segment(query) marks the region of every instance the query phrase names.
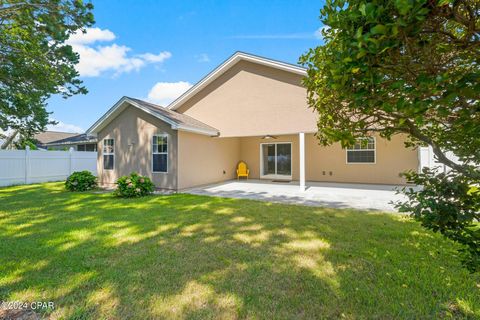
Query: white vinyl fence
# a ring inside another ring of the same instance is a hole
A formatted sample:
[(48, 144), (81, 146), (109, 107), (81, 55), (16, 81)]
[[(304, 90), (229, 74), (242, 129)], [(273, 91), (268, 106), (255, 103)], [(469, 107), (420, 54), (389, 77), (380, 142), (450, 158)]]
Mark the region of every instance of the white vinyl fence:
[(97, 175), (96, 163), (97, 161), (97, 152), (80, 152), (71, 150), (69, 151), (47, 151), (29, 150), (27, 146), (27, 150), (0, 150), (0, 186), (35, 183), (51, 181), (59, 181), (64, 180), (73, 172), (87, 170)]

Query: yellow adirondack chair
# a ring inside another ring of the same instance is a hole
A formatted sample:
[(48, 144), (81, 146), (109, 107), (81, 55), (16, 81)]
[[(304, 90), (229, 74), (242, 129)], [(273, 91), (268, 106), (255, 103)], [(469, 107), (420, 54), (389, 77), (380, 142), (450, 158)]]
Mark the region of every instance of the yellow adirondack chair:
[(248, 170), (247, 165), (244, 161), (240, 161), (237, 166), (237, 171), (236, 169), (237, 175), (237, 180), (241, 177), (246, 177), (248, 180), (249, 174), (249, 168)]

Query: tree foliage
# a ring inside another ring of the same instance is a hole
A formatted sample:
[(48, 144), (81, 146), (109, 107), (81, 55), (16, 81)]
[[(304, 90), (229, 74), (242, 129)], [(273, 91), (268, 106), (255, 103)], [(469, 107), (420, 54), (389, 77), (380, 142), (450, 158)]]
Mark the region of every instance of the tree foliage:
[(74, 67), (78, 62), (79, 56), (65, 42), (71, 34), (93, 24), (92, 4), (77, 0), (0, 0), (0, 129), (6, 130), (11, 129), (18, 130), (23, 136), (30, 137), (36, 132), (43, 130), (48, 123), (48, 113), (45, 108), (47, 99), (53, 94), (60, 94), (64, 97), (87, 92), (78, 78), (78, 74)]
[[(474, 203), (478, 198), (478, 190), (470, 192), (466, 186), (479, 185), (480, 178), (480, 0), (327, 0), (320, 17), (325, 26), (323, 32), (325, 44), (309, 50), (300, 60), (308, 69), (308, 76), (304, 82), (308, 90), (308, 102), (319, 113), (317, 137), (324, 146), (338, 141), (345, 147), (353, 144), (356, 138), (375, 133), (387, 139), (398, 133), (407, 135), (407, 147), (431, 145), (437, 159), (452, 169), (449, 174), (440, 176), (433, 171), (411, 172), (406, 175), (408, 182), (428, 185), (423, 191), (407, 191), (410, 200), (399, 207), (403, 211), (413, 212), (415, 217), (425, 226), (471, 248), (464, 261), (478, 261), (480, 233), (473, 234), (477, 241), (473, 241), (461, 232), (452, 232), (456, 228), (463, 230), (477, 226), (479, 219), (479, 208)], [(461, 161), (455, 162), (445, 155), (448, 151), (453, 152)], [(459, 188), (453, 192), (446, 187), (449, 183)], [(480, 268), (480, 263), (475, 268), (471, 262), (468, 267), (472, 270)]]
[(478, 221), (478, 214), (480, 210), (480, 193), (477, 186), (471, 186), (471, 180), (463, 175), (453, 171), (437, 174), (424, 167), (422, 174), (412, 173), (406, 173), (407, 180), (417, 185), (423, 185), (422, 189), (404, 188), (409, 201), (397, 204), (397, 208), (404, 212), (411, 212), (414, 217), (421, 222), (423, 226), (436, 232), (440, 232), (447, 237), (464, 245), (460, 251), (464, 265), (471, 271), (479, 270), (480, 263), (480, 225), (471, 222)]
[(14, 143), (15, 149), (20, 150), (25, 150), (27, 146), (31, 149), (29, 150), (38, 150), (37, 145), (38, 141), (36, 139), (32, 138), (21, 137), (16, 141)]

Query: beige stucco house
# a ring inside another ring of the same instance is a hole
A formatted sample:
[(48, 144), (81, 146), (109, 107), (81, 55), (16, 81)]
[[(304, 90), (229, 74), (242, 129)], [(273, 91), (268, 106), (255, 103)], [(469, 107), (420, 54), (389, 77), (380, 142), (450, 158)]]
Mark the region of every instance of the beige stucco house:
[(301, 67), (244, 53), (237, 52), (168, 106), (164, 107), (124, 96), (86, 132), (98, 138), (98, 176), (101, 184), (113, 184), (118, 177), (134, 171), (152, 178), (157, 187), (177, 190), (236, 178), (236, 165), (241, 160), (246, 162), (250, 170), (250, 179), (297, 180), (302, 188), (310, 181), (323, 181), (357, 183), (400, 184), (406, 183), (398, 174), (410, 169), (416, 170), (419, 165), (418, 152), (404, 147), (404, 136), (398, 135), (389, 141), (376, 136), (366, 137), (368, 144), (360, 143), (352, 149), (342, 149), (339, 144), (328, 147), (319, 146), (314, 134), (317, 130), (315, 113), (306, 104), (306, 91), (301, 82), (307, 71)]

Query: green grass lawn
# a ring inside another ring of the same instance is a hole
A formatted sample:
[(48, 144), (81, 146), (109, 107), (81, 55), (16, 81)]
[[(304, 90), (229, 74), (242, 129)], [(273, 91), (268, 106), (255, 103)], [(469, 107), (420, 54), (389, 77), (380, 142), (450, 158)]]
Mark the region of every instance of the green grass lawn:
[(362, 318), (480, 318), (480, 275), (471, 275), (460, 266), (455, 247), (438, 235), (428, 232), (407, 218), (391, 214), (285, 205), (243, 200), (189, 195), (152, 196), (139, 199), (116, 199), (111, 194), (71, 193), (64, 191), (61, 182), (37, 185), (19, 186), (0, 189), (0, 301), (54, 301), (56, 308), (47, 312), (52, 319), (143, 319), (154, 318), (223, 319)]

